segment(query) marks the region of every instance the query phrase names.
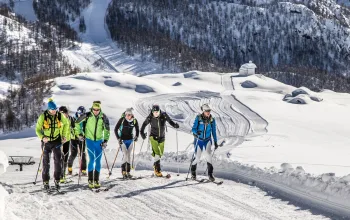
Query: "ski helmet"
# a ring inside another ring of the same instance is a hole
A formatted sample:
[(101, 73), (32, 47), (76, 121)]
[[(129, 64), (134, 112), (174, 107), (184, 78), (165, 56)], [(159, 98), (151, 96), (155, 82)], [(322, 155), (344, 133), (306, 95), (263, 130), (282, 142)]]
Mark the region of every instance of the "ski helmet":
[(69, 113), (68, 112), (68, 110), (66, 106), (62, 106), (59, 108), (59, 112), (61, 112), (65, 114)]
[(84, 106), (80, 106), (79, 108), (78, 106), (77, 113), (78, 114), (84, 114), (86, 111)]
[(133, 115), (133, 108), (127, 108), (125, 112), (125, 114), (129, 114)]
[(211, 111), (211, 109), (209, 105), (209, 104), (206, 103), (201, 106), (201, 110), (204, 112), (207, 111)]
[(160, 111), (160, 109), (159, 105), (155, 104), (152, 106), (152, 112), (156, 112)]

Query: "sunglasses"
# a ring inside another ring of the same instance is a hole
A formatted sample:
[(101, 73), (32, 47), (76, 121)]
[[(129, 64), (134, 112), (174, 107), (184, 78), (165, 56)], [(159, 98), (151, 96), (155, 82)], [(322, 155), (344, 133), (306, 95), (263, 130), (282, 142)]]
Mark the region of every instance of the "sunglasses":
[(211, 112), (211, 110), (205, 110), (205, 112)]
[(100, 109), (91, 109), (94, 111), (100, 111)]

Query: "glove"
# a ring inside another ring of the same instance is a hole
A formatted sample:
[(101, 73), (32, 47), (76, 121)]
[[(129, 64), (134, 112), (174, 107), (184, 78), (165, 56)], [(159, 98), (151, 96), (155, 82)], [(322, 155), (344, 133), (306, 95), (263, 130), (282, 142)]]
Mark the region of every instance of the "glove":
[(219, 147), (217, 143), (217, 142), (214, 143), (215, 147), (215, 150)]
[(49, 141), (48, 137), (43, 137), (42, 140), (44, 144), (45, 142), (45, 144)]
[(78, 138), (80, 141), (84, 141), (84, 136), (80, 134), (78, 137)]
[(148, 134), (142, 133), (141, 134), (142, 139), (146, 139), (147, 135)]
[(134, 138), (134, 142), (137, 142), (138, 138), (138, 136), (135, 136)]
[(64, 136), (61, 141), (62, 143), (63, 144), (67, 142), (67, 140)]
[(118, 138), (118, 140), (120, 147), (123, 143), (121, 137), (119, 140)]
[(107, 146), (107, 141), (103, 141), (101, 144), (101, 146), (104, 150)]
[(196, 134), (195, 133), (193, 134), (197, 139), (201, 134), (203, 132), (198, 130)]
[(179, 126), (176, 122), (173, 127), (177, 129), (179, 128)]

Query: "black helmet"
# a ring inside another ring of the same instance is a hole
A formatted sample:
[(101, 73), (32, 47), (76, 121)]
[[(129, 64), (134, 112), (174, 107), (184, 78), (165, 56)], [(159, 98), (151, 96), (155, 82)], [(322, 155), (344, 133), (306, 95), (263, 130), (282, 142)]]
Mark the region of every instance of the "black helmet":
[(66, 106), (62, 106), (59, 108), (59, 112), (61, 112), (67, 114), (68, 112), (68, 110)]
[(156, 104), (152, 106), (152, 112), (156, 112), (161, 110), (160, 109), (159, 105)]
[(80, 106), (79, 108), (78, 106), (77, 113), (77, 114), (81, 115), (79, 114), (83, 114), (87, 111), (86, 110), (84, 106)]

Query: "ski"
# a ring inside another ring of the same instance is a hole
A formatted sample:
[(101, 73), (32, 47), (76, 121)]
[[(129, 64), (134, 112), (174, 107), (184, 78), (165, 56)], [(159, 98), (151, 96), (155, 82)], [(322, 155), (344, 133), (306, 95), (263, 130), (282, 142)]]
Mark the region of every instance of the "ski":
[(130, 180), (136, 180), (144, 178), (140, 176), (141, 177), (136, 177), (126, 178), (122, 177), (116, 178), (119, 180), (125, 181)]
[(172, 177), (170, 176), (172, 175), (168, 174), (164, 176), (159, 176), (161, 177), (156, 176), (154, 173), (150, 176), (153, 178), (162, 178), (169, 179)]
[(109, 191), (110, 188), (106, 187), (101, 187), (99, 188), (89, 188), (91, 191), (96, 193)]
[(223, 181), (210, 181), (210, 180), (208, 181), (217, 185), (219, 185), (223, 184)]

